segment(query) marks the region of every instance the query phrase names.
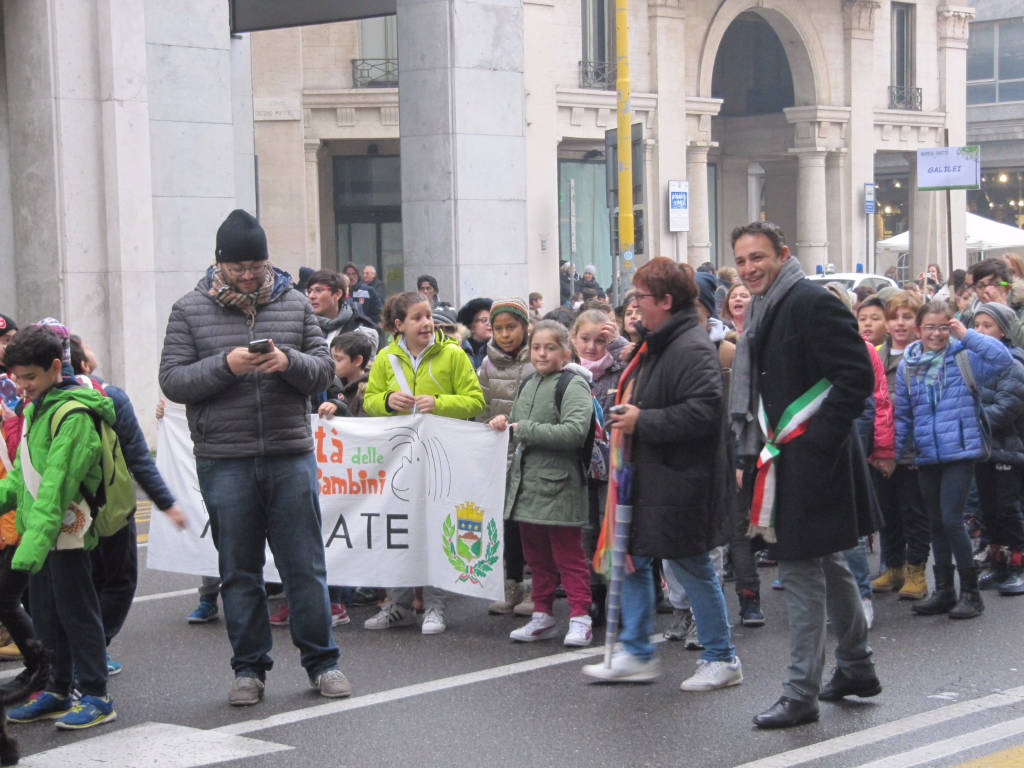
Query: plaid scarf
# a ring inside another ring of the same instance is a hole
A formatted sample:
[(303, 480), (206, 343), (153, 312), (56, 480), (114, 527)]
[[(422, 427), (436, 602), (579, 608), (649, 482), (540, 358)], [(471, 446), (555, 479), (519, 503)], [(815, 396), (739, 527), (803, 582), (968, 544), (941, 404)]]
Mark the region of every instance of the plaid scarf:
[(238, 291), (229, 281), (221, 263), (214, 263), (209, 294), (217, 304), (223, 307), (237, 309), (246, 315), (250, 326), (254, 325), (257, 308), (270, 302), (275, 280), (275, 271), (268, 260), (265, 269), (263, 282), (256, 291), (245, 293)]

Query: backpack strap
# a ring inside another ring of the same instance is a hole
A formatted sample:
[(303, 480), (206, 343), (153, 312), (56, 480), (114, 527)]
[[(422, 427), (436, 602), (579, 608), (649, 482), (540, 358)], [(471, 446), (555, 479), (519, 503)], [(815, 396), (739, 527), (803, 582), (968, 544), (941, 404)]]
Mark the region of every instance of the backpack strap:
[(976, 380), (968, 358), (968, 350), (965, 348), (958, 351), (954, 356), (954, 358), (962, 376), (970, 391), (973, 397), (977, 397), (978, 389)]
[[(518, 388), (517, 392), (517, 396), (521, 394), (525, 387), (528, 382), (538, 376), (537, 372), (533, 372), (523, 379)], [(559, 400), (560, 403), (560, 397)]]
[[(55, 438), (66, 417), (75, 412), (85, 412), (91, 416), (102, 446), (102, 439), (99, 434), (101, 429), (101, 416), (92, 409), (76, 400), (70, 400), (61, 404), (54, 412), (51, 417), (50, 424), (51, 441)], [(79, 490), (83, 498), (89, 506), (94, 519), (99, 510), (106, 502), (106, 496), (103, 478), (102, 477), (95, 493), (91, 492), (83, 481), (80, 485)]]
[(559, 379), (556, 385), (555, 396), (555, 401), (556, 407), (560, 416), (563, 398), (569, 384), (573, 377), (579, 375), (571, 371), (563, 369), (560, 373)]

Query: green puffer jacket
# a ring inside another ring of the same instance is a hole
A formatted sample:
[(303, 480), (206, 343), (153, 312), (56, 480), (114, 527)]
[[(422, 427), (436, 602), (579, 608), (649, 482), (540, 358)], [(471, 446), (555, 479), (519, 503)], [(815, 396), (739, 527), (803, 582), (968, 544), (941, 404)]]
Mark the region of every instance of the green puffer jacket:
[(588, 433), (593, 410), (593, 400), (588, 383), (578, 375), (572, 378), (563, 395), (561, 413), (556, 410), (555, 393), (560, 374), (556, 372), (543, 377), (537, 376), (528, 381), (514, 403), (508, 422), (518, 424), (513, 435), (515, 447), (506, 485), (505, 516), (520, 522), (551, 525), (582, 526), (588, 521), (587, 488), (579, 453)]
[[(101, 478), (100, 456), (101, 444), (93, 418), (88, 414), (77, 412), (65, 417), (55, 438), (51, 441), (50, 417), (62, 403), (74, 399), (86, 405), (113, 427), (115, 419), (114, 402), (95, 389), (83, 388), (51, 389), (37, 402), (30, 403), (25, 410), (24, 433), (27, 437), (32, 464), (41, 477), (38, 494), (34, 500), (24, 485), (20, 453), (11, 472), (0, 481), (0, 512), (17, 508), (16, 525), (22, 539), (13, 557), (12, 569), (38, 573), (57, 540), (64, 512), (73, 501), (82, 501), (80, 487), (84, 482), (91, 491), (97, 487)], [(91, 527), (85, 534), (85, 549), (92, 549), (97, 544), (97, 534)]]
[(424, 352), (418, 367), (414, 373), (409, 354), (399, 345), (397, 337), (377, 355), (371, 369), (364, 397), (363, 408), (371, 416), (394, 415), (386, 406), (387, 395), (401, 389), (396, 380), (389, 356), (396, 355), (413, 395), (435, 395), (435, 415), (459, 419), (473, 418), (484, 409), (484, 400), (478, 379), (468, 357), (456, 341), (448, 338), (438, 331), (432, 344)]
[(509, 414), (520, 385), (534, 370), (530, 360), (530, 348), (525, 342), (516, 355), (512, 356), (504, 352), (494, 344), (493, 338), (486, 347), (486, 357), (478, 370), (479, 379), (487, 406), (483, 413), (476, 420), (485, 423), (496, 416)]

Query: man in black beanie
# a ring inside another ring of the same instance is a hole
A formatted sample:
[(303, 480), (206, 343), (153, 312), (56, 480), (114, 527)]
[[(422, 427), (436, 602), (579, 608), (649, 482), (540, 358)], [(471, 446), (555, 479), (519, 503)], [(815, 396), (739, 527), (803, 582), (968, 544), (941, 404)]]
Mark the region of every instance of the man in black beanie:
[(218, 555), (225, 618), (233, 652), (231, 661), (235, 676), (228, 699), (233, 706), (254, 705), (262, 699), (272, 644), (262, 572), (268, 540), (290, 601), (292, 636), (312, 685), (325, 697), (348, 697), (352, 687), (338, 667), (339, 651), (332, 638), (313, 444), (308, 415), (308, 398), (327, 389), (334, 377), (334, 365), (308, 300), (292, 286), (290, 275), (270, 265), (265, 234), (258, 221), (244, 210), (234, 210), (216, 234), (215, 262), (195, 288), (174, 304), (168, 323), (160, 366), (160, 384), (169, 399), (185, 404), (195, 453), (198, 478)]

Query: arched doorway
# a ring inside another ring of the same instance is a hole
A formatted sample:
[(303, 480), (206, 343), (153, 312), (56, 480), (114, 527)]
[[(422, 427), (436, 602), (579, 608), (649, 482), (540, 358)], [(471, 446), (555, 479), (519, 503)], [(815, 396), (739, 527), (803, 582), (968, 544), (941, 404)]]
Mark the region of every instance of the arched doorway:
[(701, 57), (699, 80), (700, 93), (722, 101), (718, 115), (712, 118), (711, 132), (714, 145), (708, 155), (709, 175), (717, 181), (718, 194), (713, 218), (718, 222), (717, 238), (727, 249), (729, 232), (735, 225), (755, 219), (770, 219), (782, 226), (792, 247), (801, 235), (805, 241), (799, 253), (806, 269), (813, 269), (827, 251), (829, 223), (821, 220), (811, 238), (800, 216), (801, 201), (807, 200), (809, 178), (814, 178), (816, 194), (826, 196), (826, 153), (818, 147), (813, 119), (802, 114), (828, 98), (827, 67), (815, 32), (800, 28), (800, 9), (787, 0), (765, 3), (765, 7), (750, 8), (750, 0), (726, 0), (712, 21)]

